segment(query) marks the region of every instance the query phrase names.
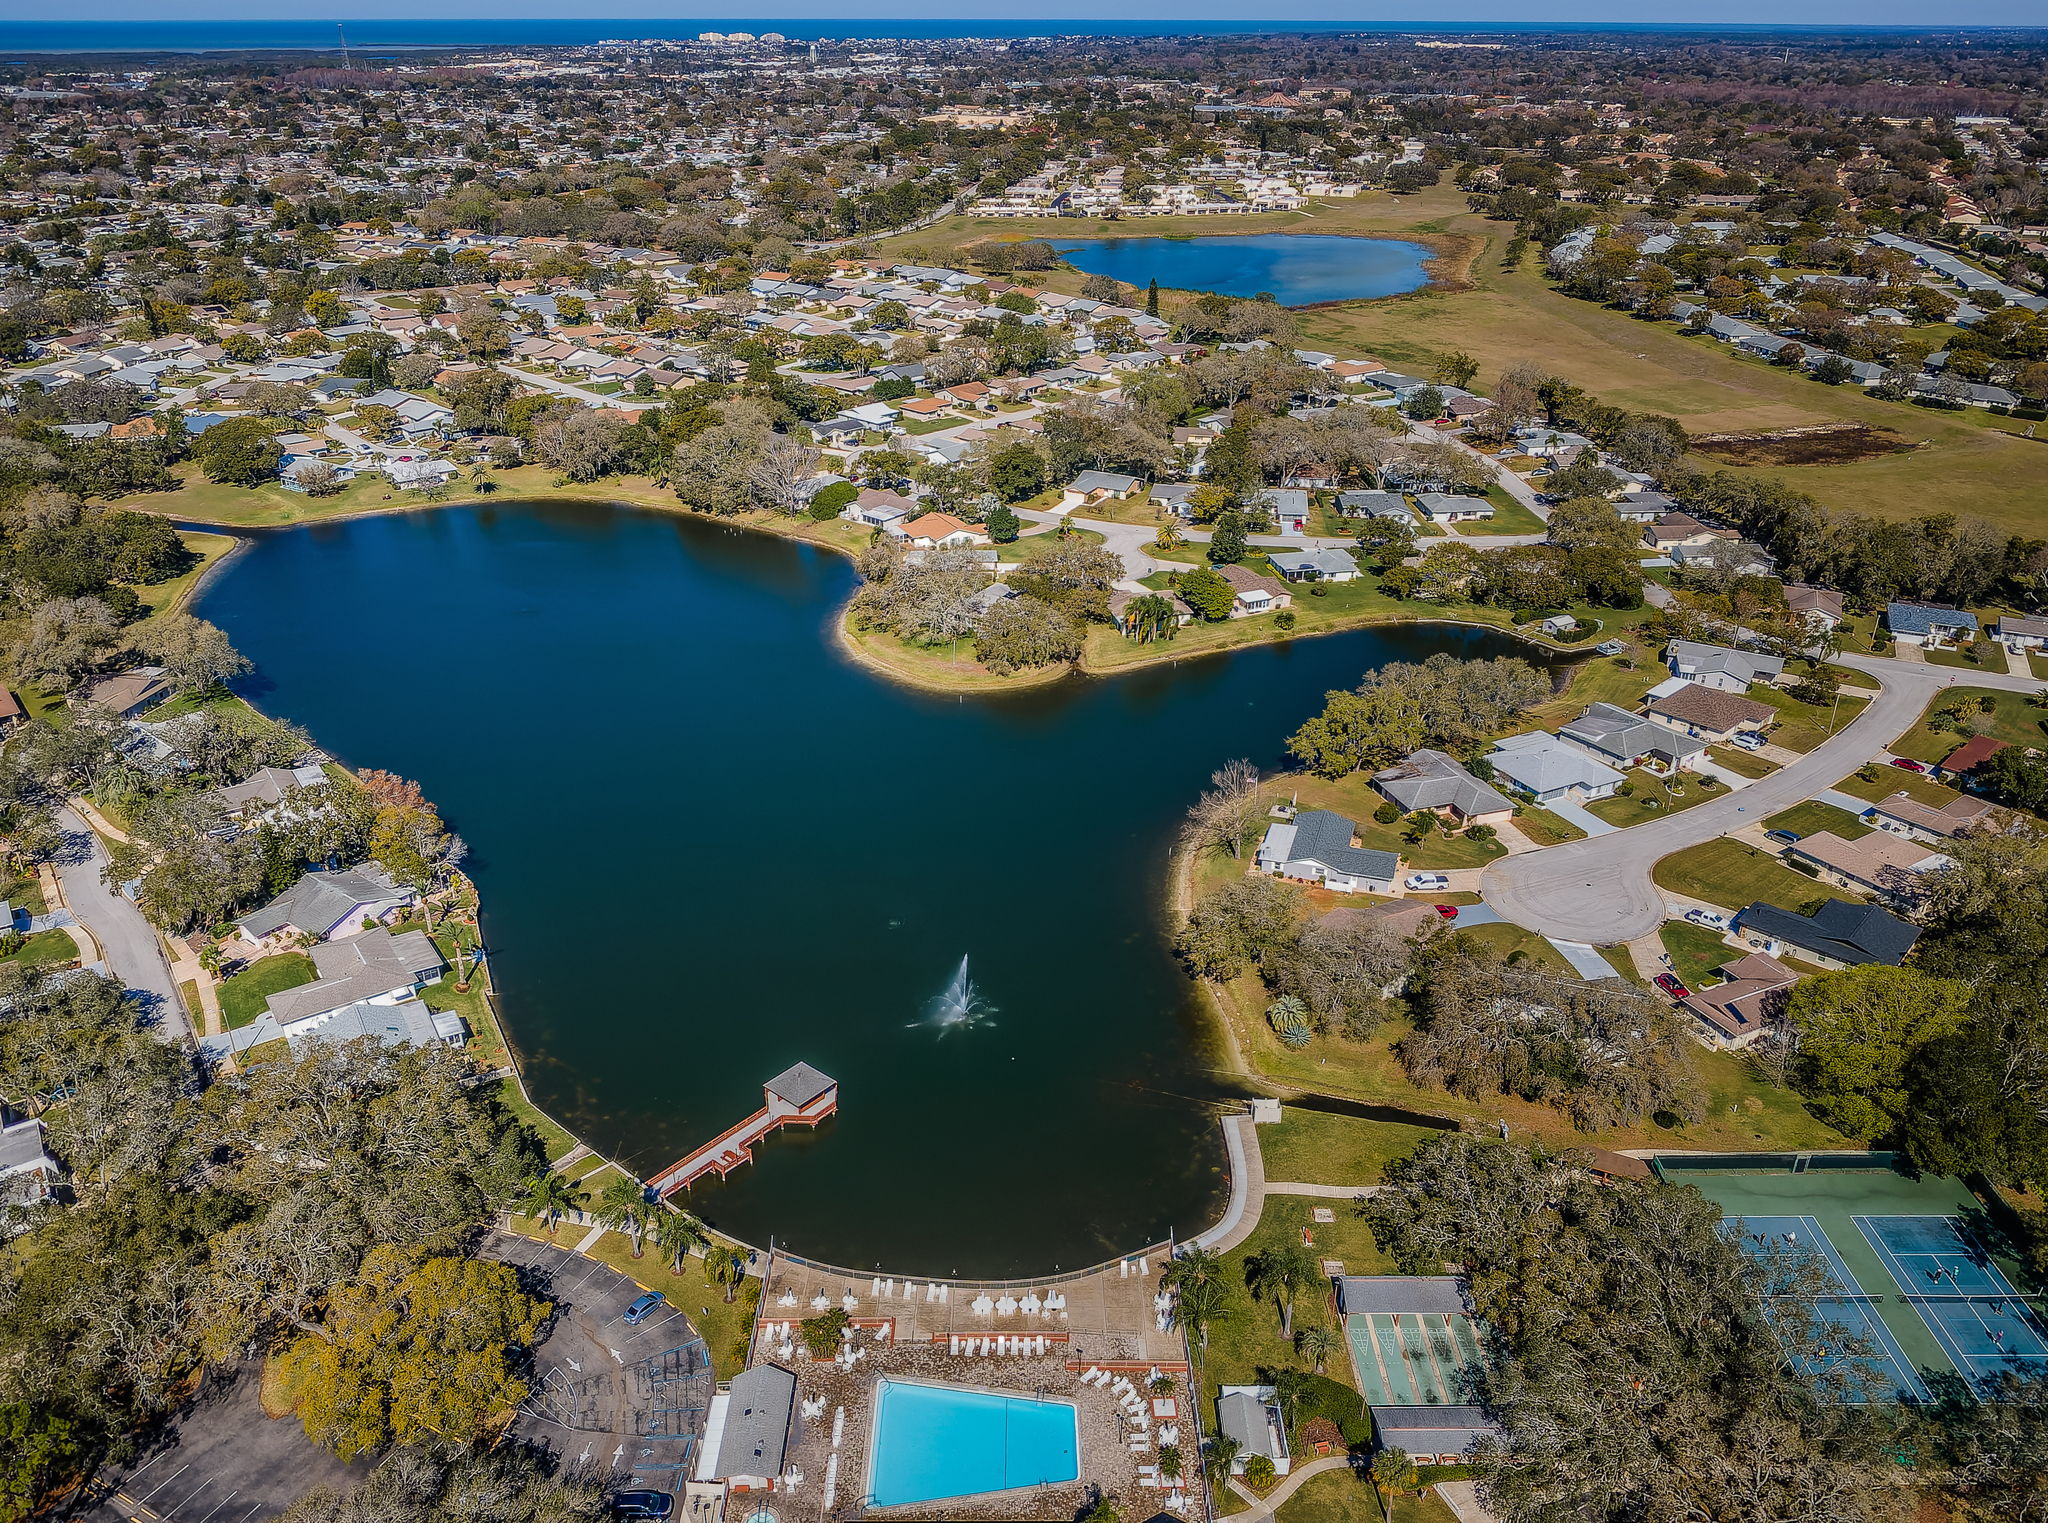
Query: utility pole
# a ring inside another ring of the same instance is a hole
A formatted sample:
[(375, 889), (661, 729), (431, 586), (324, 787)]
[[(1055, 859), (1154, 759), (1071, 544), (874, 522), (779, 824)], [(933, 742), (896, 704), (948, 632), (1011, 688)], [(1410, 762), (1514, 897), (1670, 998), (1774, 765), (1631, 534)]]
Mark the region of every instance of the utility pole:
[(352, 59), (346, 38), (344, 25), (337, 22), (337, 31), (339, 36), (345, 70), (352, 70)]

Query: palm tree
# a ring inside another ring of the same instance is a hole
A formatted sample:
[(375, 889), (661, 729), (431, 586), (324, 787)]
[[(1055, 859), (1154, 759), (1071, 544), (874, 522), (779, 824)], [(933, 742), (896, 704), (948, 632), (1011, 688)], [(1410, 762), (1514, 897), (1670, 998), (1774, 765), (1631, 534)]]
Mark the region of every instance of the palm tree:
[(1243, 1472), (1246, 1483), (1254, 1489), (1262, 1491), (1273, 1483), (1276, 1474), (1273, 1461), (1267, 1455), (1255, 1454), (1246, 1461)]
[(1184, 537), (1178, 527), (1169, 521), (1161, 525), (1155, 536), (1154, 547), (1163, 551), (1168, 551), (1179, 547), (1184, 541)]
[(666, 1255), (672, 1271), (679, 1272), (692, 1249), (708, 1248), (712, 1240), (703, 1223), (690, 1212), (658, 1208), (652, 1232), (656, 1245)]
[(1178, 1444), (1164, 1444), (1159, 1448), (1158, 1463), (1160, 1475), (1165, 1481), (1178, 1483), (1182, 1476), (1182, 1456)]
[(738, 1249), (730, 1247), (717, 1247), (706, 1251), (705, 1262), (707, 1278), (723, 1289), (725, 1302), (731, 1303), (736, 1299), (738, 1288), (746, 1279), (747, 1259)]
[(609, 1179), (599, 1194), (595, 1214), (596, 1221), (607, 1229), (625, 1232), (631, 1240), (633, 1258), (642, 1256), (649, 1215), (645, 1186), (638, 1180), (619, 1175)]
[(1315, 1373), (1319, 1375), (1324, 1373), (1327, 1360), (1338, 1348), (1336, 1336), (1329, 1328), (1318, 1325), (1304, 1328), (1295, 1341), (1300, 1354), (1312, 1362)]
[(1417, 1479), (1416, 1469), (1406, 1451), (1397, 1447), (1381, 1448), (1375, 1455), (1370, 1465), (1369, 1474), (1382, 1503), (1382, 1509), (1387, 1523), (1392, 1523), (1391, 1504), (1391, 1493), (1413, 1487)]
[(1292, 1339), (1292, 1317), (1297, 1293), (1320, 1282), (1321, 1276), (1317, 1262), (1305, 1249), (1290, 1245), (1269, 1249), (1248, 1259), (1244, 1268), (1247, 1288), (1254, 1296), (1274, 1299), (1281, 1307), (1283, 1338)]
[(521, 1210), (526, 1214), (546, 1223), (551, 1241), (556, 1236), (560, 1222), (568, 1213), (579, 1210), (587, 1199), (587, 1193), (578, 1185), (561, 1175), (550, 1170), (539, 1174), (529, 1181), (526, 1195), (521, 1203)]
[(1124, 626), (1127, 636), (1140, 643), (1149, 643), (1159, 638), (1172, 639), (1179, 629), (1177, 612), (1169, 600), (1157, 594), (1146, 594), (1132, 600), (1124, 611)]
[(1237, 1440), (1220, 1433), (1206, 1442), (1203, 1451), (1203, 1474), (1211, 1486), (1220, 1486), (1227, 1481), (1241, 1448)]
[(1183, 1326), (1195, 1330), (1202, 1352), (1207, 1350), (1209, 1324), (1224, 1315), (1225, 1292), (1221, 1280), (1210, 1278), (1179, 1285), (1177, 1292), (1178, 1317)]
[(1204, 1248), (1190, 1246), (1180, 1250), (1162, 1273), (1162, 1282), (1166, 1287), (1178, 1290), (1193, 1284), (1215, 1279), (1220, 1274), (1221, 1261), (1214, 1253)]

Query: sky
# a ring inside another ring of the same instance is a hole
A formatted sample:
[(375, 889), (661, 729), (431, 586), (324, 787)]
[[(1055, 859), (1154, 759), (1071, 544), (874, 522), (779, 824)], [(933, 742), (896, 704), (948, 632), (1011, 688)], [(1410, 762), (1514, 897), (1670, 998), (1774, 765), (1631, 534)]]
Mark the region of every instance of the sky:
[[(726, 0), (588, 0), (333, 0), (332, 18), (475, 19), (618, 17), (678, 21), (698, 17), (732, 20), (814, 17), (846, 21), (858, 16), (966, 21), (973, 17), (1035, 21), (1159, 19), (1164, 32), (1177, 20), (1252, 19), (1267, 26), (1284, 20), (1461, 23), (1619, 22), (1640, 23), (1973, 27), (2048, 25), (2041, 0), (1980, 0), (1964, 9), (1932, 0), (1377, 0), (1114, 0), (875, 0), (856, 6), (841, 0), (762, 0), (754, 5)], [(56, 11), (30, 0), (0, 0), (0, 27), (8, 22), (122, 20), (165, 22), (232, 19), (309, 20), (308, 7), (274, 0), (73, 0)]]

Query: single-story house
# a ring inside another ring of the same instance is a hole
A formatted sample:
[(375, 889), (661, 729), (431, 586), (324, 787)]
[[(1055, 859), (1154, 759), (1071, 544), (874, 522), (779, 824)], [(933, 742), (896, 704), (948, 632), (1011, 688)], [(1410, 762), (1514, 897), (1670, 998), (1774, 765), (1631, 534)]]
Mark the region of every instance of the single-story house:
[(1266, 557), (1283, 579), (1290, 581), (1317, 581), (1346, 582), (1357, 579), (1361, 574), (1356, 559), (1346, 551), (1332, 547), (1302, 551), (1272, 551)]
[(1509, 737), (1496, 742), (1495, 749), (1484, 758), (1495, 774), (1544, 805), (1561, 800), (1579, 802), (1611, 797), (1625, 779), (1625, 775), (1553, 734), (1537, 731)]
[(1705, 743), (1682, 735), (1611, 703), (1595, 702), (1577, 718), (1559, 727), (1559, 737), (1623, 769), (1648, 760), (1673, 770), (1687, 770), (1705, 750)]
[(921, 549), (987, 546), (992, 543), (985, 529), (943, 512), (929, 512), (900, 524), (893, 531), (908, 545)]
[(139, 666), (85, 683), (73, 693), (74, 699), (93, 705), (121, 718), (129, 718), (146, 711), (172, 695), (174, 688), (162, 666)]
[(1996, 627), (1996, 637), (2011, 650), (2039, 649), (2048, 641), (2048, 619), (2033, 617), (2001, 616)]
[(1940, 649), (1973, 642), (1979, 631), (1979, 621), (1974, 613), (1950, 607), (1909, 602), (1891, 602), (1887, 607), (1884, 618), (1885, 625), (1899, 643)]
[(1190, 482), (1155, 483), (1150, 490), (1149, 495), (1152, 504), (1165, 508), (1178, 517), (1191, 520), (1193, 512), (1190, 499), (1199, 488), (1200, 483)]
[(1805, 836), (1785, 847), (1785, 857), (1812, 869), (1819, 880), (1839, 889), (1901, 899), (1911, 899), (1916, 891), (1915, 878), (1951, 865), (1949, 858), (1912, 839), (1879, 830), (1851, 841), (1824, 830)]
[(1978, 768), (1994, 754), (2006, 748), (2009, 743), (1979, 734), (1966, 741), (1948, 754), (1937, 766), (1937, 771), (1953, 780), (1970, 780)]
[(1081, 471), (1064, 489), (1058, 511), (1065, 513), (1105, 499), (1127, 500), (1139, 494), (1143, 486), (1141, 479), (1135, 476), (1096, 470)]
[(1353, 843), (1358, 829), (1353, 821), (1329, 811), (1313, 810), (1299, 812), (1292, 821), (1269, 824), (1255, 854), (1255, 865), (1261, 872), (1317, 882), (1336, 892), (1364, 892), (1384, 895), (1393, 894), (1400, 875), (1401, 859), (1397, 853), (1357, 847)]
[(1761, 732), (1776, 720), (1776, 711), (1770, 705), (1691, 682), (1671, 693), (1650, 699), (1644, 710), (1645, 715), (1688, 736), (1711, 743), (1724, 743), (1740, 732)]
[(1911, 950), (1921, 932), (1918, 927), (1878, 907), (1829, 898), (1810, 917), (1766, 902), (1754, 902), (1738, 913), (1733, 928), (1742, 944), (1776, 957), (1790, 950), (1830, 969), (1874, 963), (1898, 966)]
[(1659, 552), (1667, 554), (1681, 546), (1706, 544), (1717, 538), (1733, 538), (1731, 532), (1713, 527), (1683, 511), (1673, 511), (1643, 526), (1643, 539), (1646, 545)]
[(1483, 497), (1435, 492), (1417, 493), (1413, 501), (1421, 516), (1432, 524), (1449, 524), (1467, 521), (1489, 519), (1494, 516), (1494, 506)]
[(49, 1200), (64, 1171), (58, 1160), (48, 1152), (46, 1127), (40, 1119), (17, 1117), (0, 1105), (0, 1203), (32, 1205)]
[(1373, 786), (1405, 812), (1430, 811), (1453, 819), (1463, 826), (1483, 824), (1496, 827), (1513, 817), (1514, 803), (1494, 788), (1474, 777), (1465, 767), (1443, 751), (1425, 748), (1415, 751), (1395, 765), (1373, 774)]
[(418, 901), (417, 890), (396, 882), (376, 864), (367, 864), (339, 871), (307, 873), (278, 897), (236, 921), (240, 939), (260, 950), (268, 950), (305, 934), (321, 941), (347, 939), (362, 930), (364, 920), (385, 921)]
[(1673, 674), (1696, 684), (1726, 692), (1744, 694), (1753, 682), (1775, 682), (1782, 674), (1785, 662), (1778, 657), (1685, 640), (1672, 640), (1667, 648), (1666, 661)]
[(1863, 821), (1881, 831), (1927, 843), (1952, 839), (1963, 831), (1991, 824), (2002, 812), (1989, 802), (1964, 796), (1940, 806), (1926, 804), (1904, 792), (1898, 792), (1873, 805), (1859, 816)]
[(1840, 592), (1805, 584), (1786, 584), (1784, 589), (1788, 610), (1810, 629), (1832, 629), (1839, 626), (1845, 618), (1844, 600)]
[(1284, 584), (1271, 578), (1261, 576), (1241, 565), (1227, 564), (1214, 568), (1233, 589), (1234, 599), (1230, 617), (1239, 618), (1274, 612), (1290, 606), (1292, 599)]
[(1232, 1475), (1242, 1475), (1246, 1462), (1256, 1455), (1271, 1461), (1275, 1474), (1286, 1475), (1291, 1468), (1284, 1416), (1278, 1403), (1276, 1387), (1232, 1385), (1220, 1387), (1217, 1402), (1217, 1431), (1236, 1443), (1238, 1451), (1230, 1466)]
[(859, 492), (854, 500), (840, 514), (841, 518), (872, 528), (893, 530), (909, 519), (916, 510), (915, 500), (887, 490), (868, 488)]
[(395, 935), (380, 927), (344, 941), (322, 943), (312, 949), (317, 979), (270, 995), (266, 1014), (295, 1051), (309, 1041), (338, 1042), (374, 1035), (395, 1045), (461, 1044), (466, 1034), (460, 1014), (428, 1011), (417, 992), (440, 975), (446, 964), (428, 936), (417, 929)]
[(1769, 955), (1757, 951), (1723, 964), (1717, 970), (1723, 982), (1692, 991), (1679, 1004), (1701, 1024), (1703, 1039), (1712, 1047), (1729, 1051), (1748, 1046), (1766, 1031), (1799, 975)]
[(1355, 490), (1340, 493), (1337, 498), (1337, 513), (1343, 517), (1392, 519), (1413, 525), (1415, 514), (1404, 495), (1398, 492)]
[(991, 583), (971, 596), (968, 601), (971, 617), (977, 624), (998, 604), (1018, 595), (1017, 590), (1000, 581)]
[(242, 782), (213, 789), (209, 795), (234, 819), (247, 819), (262, 815), (281, 804), (289, 789), (315, 786), (325, 781), (326, 775), (320, 764), (314, 763), (291, 769), (264, 766)]
[(1300, 534), (1305, 532), (1311, 506), (1308, 492), (1297, 488), (1280, 487), (1263, 489), (1253, 495), (1252, 502), (1273, 515), (1280, 533)]
[[(1130, 633), (1133, 628), (1130, 617), (1131, 605), (1149, 594), (1120, 589), (1111, 593), (1109, 601), (1109, 610), (1112, 623), (1123, 633)], [(1163, 592), (1149, 595), (1164, 597), (1172, 607), (1177, 624), (1183, 627), (1193, 621), (1194, 613), (1175, 593)]]
[(1729, 536), (1698, 545), (1686, 544), (1672, 547), (1667, 553), (1674, 565), (1682, 569), (1698, 569), (1732, 575), (1769, 576), (1776, 572), (1777, 558), (1752, 541)]

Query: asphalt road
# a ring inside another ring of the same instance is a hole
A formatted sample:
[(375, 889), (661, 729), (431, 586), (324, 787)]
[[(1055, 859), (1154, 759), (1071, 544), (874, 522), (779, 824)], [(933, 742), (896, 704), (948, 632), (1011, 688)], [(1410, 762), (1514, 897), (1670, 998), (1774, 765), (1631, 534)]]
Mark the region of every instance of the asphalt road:
[(1479, 886), (1484, 900), (1506, 920), (1548, 937), (1600, 946), (1619, 944), (1654, 932), (1665, 918), (1663, 897), (1652, 880), (1652, 869), (1661, 858), (1731, 833), (1822, 792), (1882, 752), (1911, 726), (1939, 690), (1956, 684), (2035, 693), (2044, 686), (2034, 679), (1873, 657), (1837, 655), (1835, 661), (1878, 677), (1883, 690), (1852, 723), (1798, 760), (1742, 788), (1655, 821), (1605, 835), (1501, 859), (1487, 866)]
[(136, 905), (104, 882), (100, 874), (109, 861), (101, 842), (80, 816), (68, 807), (57, 810), (57, 820), (65, 836), (65, 848), (55, 864), (66, 900), (74, 916), (100, 942), (109, 972), (138, 995), (156, 1030), (171, 1041), (188, 1039), (192, 1034), (157, 936)]

